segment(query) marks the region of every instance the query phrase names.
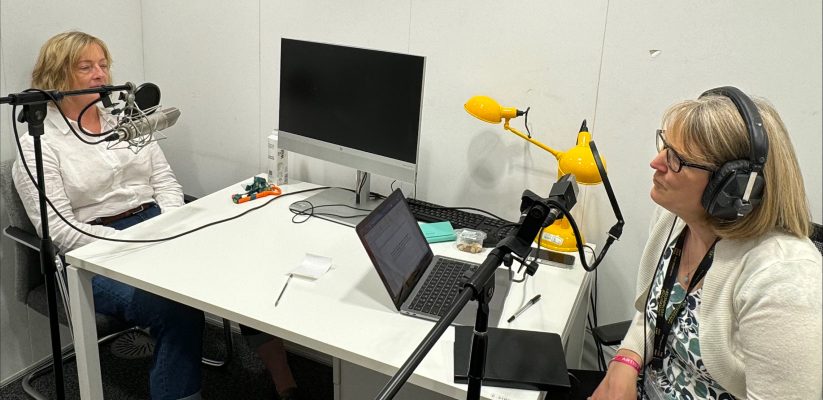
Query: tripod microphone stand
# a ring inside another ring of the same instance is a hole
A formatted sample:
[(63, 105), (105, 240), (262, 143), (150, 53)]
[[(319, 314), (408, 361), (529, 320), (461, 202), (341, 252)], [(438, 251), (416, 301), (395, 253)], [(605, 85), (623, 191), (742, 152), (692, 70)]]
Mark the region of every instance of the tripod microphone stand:
[(61, 345), (59, 331), (59, 323), (57, 313), (57, 301), (55, 289), (55, 275), (57, 271), (53, 241), (50, 237), (45, 189), (41, 138), (44, 133), (44, 123), (47, 113), (47, 102), (56, 101), (66, 97), (94, 93), (108, 96), (113, 91), (134, 90), (134, 86), (130, 84), (118, 86), (108, 86), (72, 91), (61, 92), (55, 91), (28, 91), (10, 95), (6, 97), (0, 97), (0, 104), (8, 104), (23, 107), (19, 121), (27, 123), (29, 133), (33, 139), (40, 216), (41, 222), (40, 259), (41, 271), (44, 275), (47, 301), (56, 396), (60, 400), (65, 399), (65, 394)]
[(415, 369), (470, 300), (478, 301), (469, 365), (467, 399), (479, 399), (484, 373), (487, 349), (487, 337), (489, 309), (488, 304), (494, 293), (494, 271), (513, 253), (524, 260), (531, 251), (531, 243), (538, 234), (541, 228), (551, 225), (564, 212), (556, 205), (560, 205), (567, 210), (574, 206), (578, 189), (574, 176), (569, 174), (562, 177), (553, 185), (548, 199), (543, 199), (527, 189), (521, 198), (521, 217), (518, 229), (498, 243), (474, 274), (469, 278), (459, 296), (452, 304), (447, 313), (441, 317), (427, 335), (393, 377), (383, 388), (376, 398), (381, 400), (393, 398), (408, 379)]

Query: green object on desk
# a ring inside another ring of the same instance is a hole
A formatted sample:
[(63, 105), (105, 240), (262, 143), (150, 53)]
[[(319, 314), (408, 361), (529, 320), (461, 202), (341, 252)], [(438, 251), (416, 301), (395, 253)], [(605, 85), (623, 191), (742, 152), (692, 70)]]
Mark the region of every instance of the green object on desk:
[(457, 240), (453, 227), (449, 221), (443, 221), (441, 222), (435, 222), (431, 223), (419, 222), (418, 223), (428, 243), (434, 243)]

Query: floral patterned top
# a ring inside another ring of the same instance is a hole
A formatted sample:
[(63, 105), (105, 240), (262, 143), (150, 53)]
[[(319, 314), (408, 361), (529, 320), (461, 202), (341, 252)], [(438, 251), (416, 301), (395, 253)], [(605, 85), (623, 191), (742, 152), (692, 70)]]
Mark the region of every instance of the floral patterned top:
[[(689, 294), (685, 293), (687, 289), (676, 280), (666, 310), (666, 318), (685, 297), (687, 302), (680, 315), (676, 320), (667, 339), (667, 345), (665, 349), (662, 369), (655, 369), (649, 364), (646, 369), (645, 390), (644, 400), (702, 399), (723, 400), (734, 400), (733, 396), (727, 392), (716, 382), (712, 379), (704, 365), (701, 356), (699, 338), (699, 315), (702, 287)], [(657, 302), (675, 243), (676, 238), (668, 246), (658, 268), (651, 291), (650, 300), (646, 309), (646, 318), (652, 329), (656, 323)]]

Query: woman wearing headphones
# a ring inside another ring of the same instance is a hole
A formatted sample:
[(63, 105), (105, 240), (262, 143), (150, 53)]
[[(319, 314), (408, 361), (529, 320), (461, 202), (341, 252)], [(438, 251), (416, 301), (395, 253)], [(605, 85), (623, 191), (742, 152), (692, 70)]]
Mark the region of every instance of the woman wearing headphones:
[(631, 328), (592, 399), (821, 399), (821, 255), (809, 239), (810, 214), (800, 170), (787, 131), (777, 112), (764, 100), (753, 101), (734, 87), (710, 89), (697, 100), (684, 101), (669, 108), (663, 118), (663, 129), (656, 133), (658, 155), (650, 163), (654, 171), (651, 199), (660, 206), (651, 226), (649, 238), (641, 259), (637, 282), (636, 313)]

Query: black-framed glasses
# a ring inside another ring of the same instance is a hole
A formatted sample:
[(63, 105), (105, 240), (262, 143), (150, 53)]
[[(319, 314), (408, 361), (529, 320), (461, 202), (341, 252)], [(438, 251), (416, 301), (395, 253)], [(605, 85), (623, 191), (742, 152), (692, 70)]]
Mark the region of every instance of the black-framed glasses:
[(666, 159), (668, 167), (675, 173), (679, 173), (683, 166), (699, 169), (710, 172), (715, 172), (714, 168), (698, 164), (685, 161), (665, 140), (663, 137), (665, 130), (658, 129), (656, 132), (656, 143), (658, 152), (666, 150)]

